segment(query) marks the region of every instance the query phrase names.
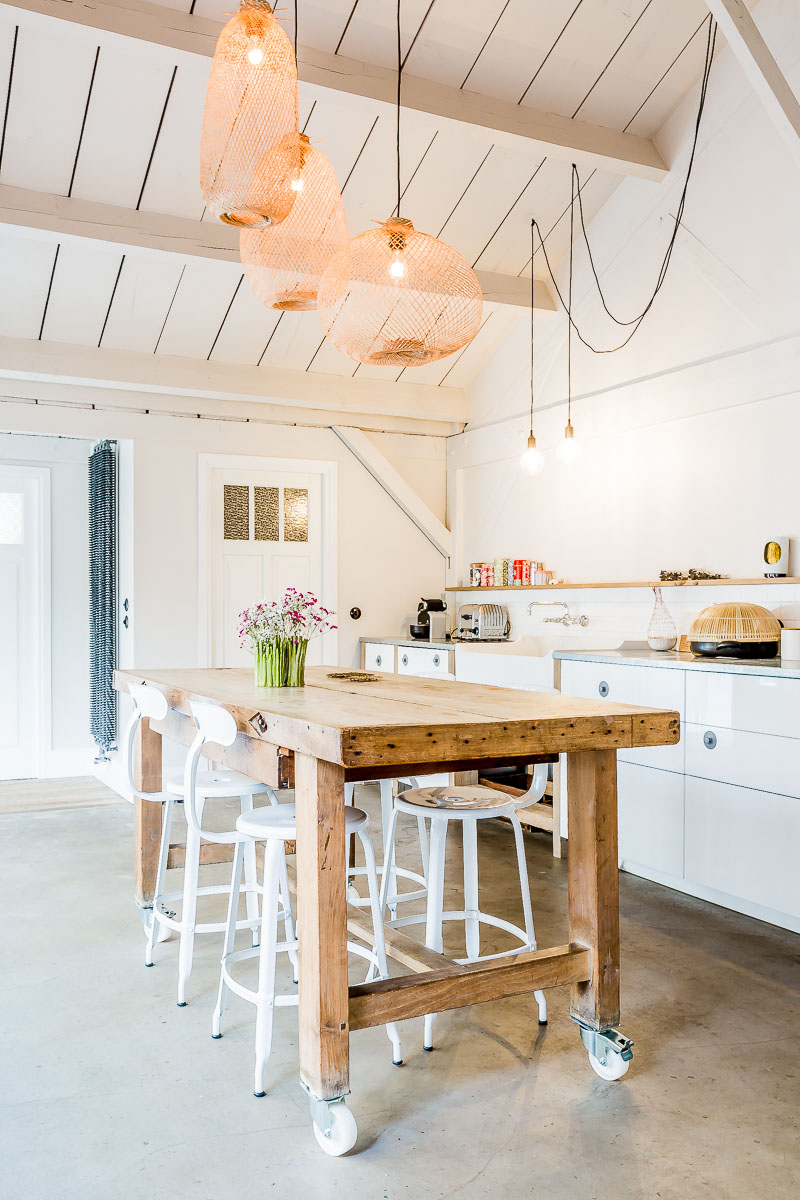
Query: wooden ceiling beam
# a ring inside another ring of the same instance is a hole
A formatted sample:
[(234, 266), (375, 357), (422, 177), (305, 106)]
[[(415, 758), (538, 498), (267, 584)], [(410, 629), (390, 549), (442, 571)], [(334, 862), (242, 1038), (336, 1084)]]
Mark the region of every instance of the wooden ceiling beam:
[[(238, 230), (221, 223), (147, 212), (0, 184), (0, 225), (23, 230), (36, 229), (60, 239), (65, 237), (96, 240), (110, 245), (172, 253), (177, 255), (240, 262)], [(477, 271), (486, 302), (525, 308), (530, 307), (530, 278)], [(535, 301), (537, 310), (552, 312), (558, 307), (545, 282), (536, 280)]]
[(201, 401), (260, 402), (336, 414), (331, 423), (341, 424), (339, 413), (376, 417), (385, 416), (449, 423), (456, 432), (469, 418), (469, 403), (465, 390), (399, 382), (387, 382), (278, 368), (247, 366), (179, 357), (0, 336), (0, 379), (67, 384), (85, 388), (189, 398)]
[[(434, 82), (403, 73), (403, 108), (432, 116), (440, 127), (479, 128), (490, 133), (494, 143), (535, 155), (545, 155), (605, 171), (660, 181), (668, 170), (651, 139), (612, 130)], [(3, 0), (9, 8), (51, 17), (193, 55), (212, 57), (222, 23), (142, 0)], [(298, 55), (299, 82), (316, 95), (342, 94), (388, 111), (395, 106), (397, 81), (396, 71), (301, 45)]]
[(743, 0), (707, 0), (707, 4), (727, 42), (752, 86), (774, 123), (786, 140), (796, 160), (800, 162), (800, 103), (772, 54)]

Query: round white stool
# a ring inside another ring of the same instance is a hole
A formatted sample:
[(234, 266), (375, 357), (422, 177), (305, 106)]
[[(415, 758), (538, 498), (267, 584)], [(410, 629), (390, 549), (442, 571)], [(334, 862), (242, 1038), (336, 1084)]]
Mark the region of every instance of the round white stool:
[[(274, 1006), (297, 1005), (297, 993), (275, 994), (275, 975), (277, 952), (284, 951), (296, 956), (298, 943), (289, 927), (284, 942), (277, 941), (278, 899), (283, 889), (285, 866), (284, 842), (296, 840), (295, 805), (285, 804), (272, 808), (263, 808), (242, 814), (236, 821), (237, 832), (252, 843), (265, 840), (260, 947), (234, 950), (237, 913), (245, 844), (237, 843), (233, 864), (228, 919), (222, 958), (217, 1004), (212, 1019), (212, 1038), (221, 1038), (221, 1021), (228, 990), (256, 1005), (254, 1095), (264, 1097), (264, 1072), (271, 1050)], [(388, 973), (374, 852), (367, 830), (369, 821), (367, 814), (353, 806), (345, 809), (345, 838), (358, 837), (364, 853), (375, 944), (374, 950), (350, 941), (346, 942), (348, 951), (366, 960), (370, 965), (367, 979), (388, 977)], [(234, 978), (231, 969), (232, 965), (258, 955), (259, 961), (257, 989), (248, 988)], [(403, 1064), (399, 1034), (394, 1023), (385, 1026), (391, 1042), (395, 1066)]]
[[(381, 816), (381, 827), (384, 851), (382, 864), (377, 867), (378, 876), (382, 878), (388, 872), (389, 880), (385, 903), (391, 918), (395, 918), (398, 903), (424, 898), (427, 894), (427, 880), (429, 861), (427, 832), (424, 817), (418, 818), (418, 832), (423, 874), (396, 865), (394, 847), (391, 855), (387, 854), (387, 836), (393, 810), (394, 801), (393, 788), (396, 781), (406, 788), (417, 788), (421, 782), (415, 778), (410, 777), (398, 780), (385, 779), (362, 782), (377, 782), (380, 788)], [(348, 891), (349, 901), (357, 907), (364, 907), (370, 904), (369, 898), (360, 898), (354, 887)], [(354, 803), (355, 783), (345, 783), (345, 801), (348, 806)], [(397, 885), (398, 877), (419, 885), (413, 890), (399, 892)], [(348, 867), (348, 882), (352, 877), (366, 874), (366, 867), (352, 866)]]
[[(197, 922), (197, 903), (199, 896), (228, 895), (228, 885), (199, 886), (200, 850), (203, 841), (226, 843), (244, 841), (235, 831), (211, 832), (201, 826), (206, 799), (213, 797), (240, 797), (243, 811), (252, 811), (253, 795), (265, 791), (273, 805), (278, 802), (272, 789), (237, 772), (229, 771), (198, 770), (198, 759), (206, 740), (229, 746), (236, 736), (236, 725), (232, 716), (219, 706), (211, 704), (199, 705), (198, 734), (189, 752), (183, 777), (172, 777), (162, 793), (142, 793), (135, 788), (133, 765), (135, 731), (142, 718), (158, 720), (165, 718), (168, 708), (166, 698), (156, 687), (132, 684), (129, 689), (134, 703), (134, 711), (125, 732), (125, 748), (129, 784), (133, 794), (163, 805), (162, 828), (152, 912), (148, 928), (145, 963), (152, 967), (154, 945), (173, 929), (179, 934), (177, 1003), (182, 1007), (186, 1005), (186, 986), (192, 969), (195, 934), (222, 933), (228, 928), (225, 921)], [(187, 832), (182, 890), (168, 893), (164, 891), (174, 808), (182, 799), (187, 823)], [(239, 922), (239, 927), (251, 929), (253, 941), (257, 942), (259, 922), (257, 873), (254, 847), (248, 847), (245, 859), (245, 886), (247, 898), (247, 919)], [(284, 896), (284, 919), (291, 923), (288, 878)], [(180, 917), (168, 906), (181, 903)]]
[[(463, 964), (500, 958), (536, 949), (536, 943), (523, 838), (517, 811), (541, 799), (547, 784), (547, 765), (536, 765), (529, 791), (520, 797), (512, 797), (485, 786), (462, 785), (411, 789), (396, 797), (388, 834), (386, 855), (392, 855), (399, 813), (404, 813), (418, 818), (422, 815), (431, 822), (426, 915), (396, 918), (388, 923), (394, 928), (425, 923), (425, 945), (441, 954), (443, 945), (443, 921), (464, 921), (467, 956), (456, 961)], [(477, 826), (479, 820), (507, 817), (513, 827), (525, 928), (482, 911), (479, 904)], [(455, 820), (461, 822), (463, 839), (464, 908), (457, 911), (443, 911), (443, 900), (446, 838), (449, 822)], [(508, 950), (486, 955), (480, 953), (480, 924), (498, 928), (517, 938), (521, 944)], [(432, 1033), (435, 1015), (425, 1015), (423, 1047), (427, 1050), (433, 1049)], [(546, 1000), (542, 991), (535, 990), (540, 1024), (547, 1024)], [(388, 876), (384, 876), (381, 900), (383, 907), (388, 890)]]

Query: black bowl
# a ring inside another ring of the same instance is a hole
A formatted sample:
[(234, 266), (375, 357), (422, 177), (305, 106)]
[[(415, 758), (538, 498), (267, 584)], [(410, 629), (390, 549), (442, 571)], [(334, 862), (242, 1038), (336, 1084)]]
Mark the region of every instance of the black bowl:
[(412, 638), (421, 640), (429, 638), (429, 625), (411, 624), (410, 627), (410, 634)]

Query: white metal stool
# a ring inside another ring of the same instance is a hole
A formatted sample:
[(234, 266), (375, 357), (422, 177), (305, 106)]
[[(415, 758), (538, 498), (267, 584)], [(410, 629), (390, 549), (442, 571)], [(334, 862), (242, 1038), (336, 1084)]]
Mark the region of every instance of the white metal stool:
[[(278, 804), (272, 789), (236, 771), (204, 769), (196, 772), (192, 804), (187, 803), (186, 775), (170, 778), (164, 792), (143, 793), (136, 790), (134, 776), (134, 745), (137, 726), (143, 718), (158, 720), (165, 718), (168, 708), (166, 697), (156, 688), (145, 685), (131, 685), (129, 689), (134, 705), (134, 710), (125, 732), (124, 744), (129, 786), (134, 795), (163, 805), (162, 828), (153, 905), (145, 954), (145, 964), (152, 967), (154, 944), (172, 929), (180, 934), (177, 1005), (185, 1006), (185, 990), (192, 968), (195, 933), (223, 933), (228, 925), (223, 921), (198, 923), (196, 919), (197, 899), (202, 896), (228, 894), (228, 885), (199, 886), (200, 848), (203, 841), (228, 842), (242, 840), (235, 832), (216, 834), (201, 828), (203, 808), (208, 798), (240, 798), (242, 812), (252, 811), (254, 795), (263, 792), (268, 794), (271, 804)], [(187, 822), (183, 890), (168, 893), (164, 891), (175, 803), (182, 801)], [(257, 942), (259, 921), (257, 872), (254, 847), (248, 847), (245, 859), (245, 877), (247, 920), (240, 922), (239, 928), (249, 927)], [(182, 904), (181, 917), (177, 917), (169, 906), (177, 902)], [(288, 889), (284, 896), (289, 905)], [(211, 738), (204, 736), (201, 745)]]
[[(381, 827), (384, 852), (382, 864), (377, 867), (378, 876), (383, 878), (388, 866), (389, 881), (385, 904), (391, 918), (395, 917), (398, 903), (424, 898), (427, 894), (427, 881), (429, 865), (429, 857), (427, 831), (424, 816), (418, 817), (418, 829), (420, 852), (422, 863), (422, 874), (396, 865), (394, 847), (391, 855), (387, 855), (388, 833), (394, 806), (393, 779), (381, 779), (367, 782), (378, 782), (380, 789), (381, 813)], [(353, 888), (348, 894), (349, 901), (356, 906), (364, 907), (370, 904), (369, 898), (360, 898)], [(418, 885), (417, 889), (398, 893), (397, 884), (398, 878), (410, 881)], [(355, 783), (345, 783), (345, 801), (348, 806), (354, 803)], [(420, 781), (413, 777), (397, 780), (406, 789), (420, 787)], [(353, 877), (366, 874), (367, 867), (351, 866), (348, 870), (348, 881)]]
[[(403, 813), (419, 818), (421, 814), (431, 822), (427, 903), (426, 915), (401, 917), (389, 922), (393, 928), (425, 923), (425, 945), (441, 954), (443, 945), (442, 928), (444, 920), (464, 921), (467, 957), (455, 961), (463, 964), (503, 957), (537, 949), (522, 831), (516, 811), (542, 799), (547, 783), (547, 764), (535, 766), (530, 788), (522, 797), (512, 797), (485, 786), (463, 785), (411, 789), (400, 794), (395, 800), (387, 841), (386, 856), (393, 852), (398, 816)], [(524, 928), (482, 911), (479, 905), (477, 840), (477, 825), (480, 820), (507, 817), (513, 826), (524, 919)], [(448, 823), (453, 820), (461, 821), (463, 838), (464, 908), (457, 911), (443, 911), (445, 852)], [(482, 923), (505, 931), (519, 939), (521, 946), (485, 956), (480, 954), (480, 927)], [(425, 1016), (423, 1047), (432, 1050), (433, 1013)], [(547, 1024), (546, 1000), (542, 991), (535, 990), (540, 1024)], [(385, 904), (389, 882), (387, 874), (383, 882), (381, 901)]]
[[(265, 841), (260, 947), (234, 950), (237, 910), (243, 862), (244, 845), (237, 844), (233, 866), (227, 927), (221, 965), (218, 999), (212, 1020), (212, 1038), (221, 1038), (221, 1020), (228, 990), (256, 1005), (254, 1095), (264, 1096), (264, 1072), (271, 1050), (274, 1006), (297, 1005), (297, 993), (275, 995), (276, 956), (279, 951), (297, 952), (298, 943), (288, 926), (286, 941), (277, 941), (278, 898), (283, 886), (285, 867), (284, 843), (296, 839), (295, 805), (285, 804), (242, 814), (236, 821), (237, 831), (252, 841)], [(368, 832), (368, 815), (359, 809), (348, 806), (345, 811), (345, 838), (358, 837), (364, 851), (375, 945), (374, 949), (347, 941), (347, 951), (369, 961), (368, 979), (388, 976), (388, 972), (374, 852)], [(258, 985), (254, 991), (237, 981), (231, 971), (232, 965), (257, 955), (259, 959)], [(390, 1023), (386, 1027), (391, 1044), (395, 1066), (402, 1064), (401, 1042), (396, 1026)], [(319, 1141), (325, 1150), (330, 1149), (325, 1141)]]

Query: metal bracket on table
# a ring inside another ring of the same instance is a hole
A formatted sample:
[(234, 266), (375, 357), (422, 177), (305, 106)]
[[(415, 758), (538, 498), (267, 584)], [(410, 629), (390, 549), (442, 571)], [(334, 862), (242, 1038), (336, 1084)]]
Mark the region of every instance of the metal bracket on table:
[(266, 720), (261, 712), (257, 712), (254, 716), (249, 719), (249, 723), (260, 736), (267, 732), (267, 722)]
[(578, 1025), (582, 1041), (588, 1052), (602, 1063), (606, 1061), (607, 1053), (612, 1052), (617, 1054), (625, 1061), (630, 1061), (633, 1057), (633, 1041), (613, 1028), (601, 1030), (594, 1030), (572, 1014), (571, 1019)]
[(332, 1124), (330, 1112), (332, 1106), (340, 1104), (346, 1105), (346, 1095), (329, 1100), (319, 1100), (311, 1095), (306, 1084), (301, 1081), (301, 1086), (307, 1095), (311, 1117), (315, 1125), (319, 1128), (320, 1132), (324, 1134), (330, 1129)]

